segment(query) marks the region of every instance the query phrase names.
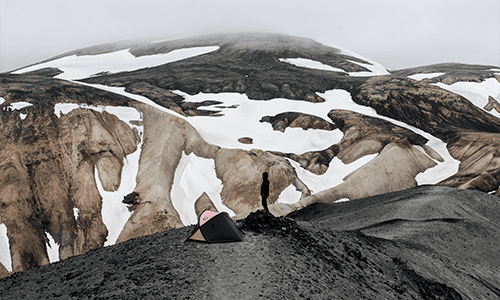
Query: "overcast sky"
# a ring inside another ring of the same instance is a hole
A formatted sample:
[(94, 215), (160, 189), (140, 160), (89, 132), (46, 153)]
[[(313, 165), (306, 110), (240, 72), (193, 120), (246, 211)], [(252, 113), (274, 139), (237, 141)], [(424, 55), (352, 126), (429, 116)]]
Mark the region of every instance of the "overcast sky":
[(500, 0), (327, 0), (178, 0), (21, 0), (0, 0), (0, 72), (12, 70), (65, 52), (101, 43), (123, 40), (176, 38), (203, 34), (237, 32), (272, 32), (312, 38), (327, 45), (337, 45), (376, 61), (391, 69), (397, 69), (442, 62), (457, 62), (500, 66)]

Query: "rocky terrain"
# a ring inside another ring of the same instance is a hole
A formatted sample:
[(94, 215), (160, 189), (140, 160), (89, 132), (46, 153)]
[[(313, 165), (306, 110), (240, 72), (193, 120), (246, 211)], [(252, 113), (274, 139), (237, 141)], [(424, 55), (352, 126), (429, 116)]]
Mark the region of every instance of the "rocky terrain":
[(497, 272), (500, 216), (497, 197), (476, 191), (464, 191), (438, 186), (423, 186), (416, 188), (338, 204), (313, 204), (286, 217), (277, 218), (261, 210), (236, 223), (245, 233), (243, 242), (216, 244), (185, 241), (193, 226), (161, 232), (91, 251), (66, 260), (13, 275), (0, 281), (3, 299), (40, 298), (83, 299), (136, 299), (143, 296), (152, 299), (172, 298), (179, 299), (197, 298), (210, 299), (472, 299), (500, 299), (500, 279)]
[[(388, 72), (381, 64), (342, 49), (321, 44), (309, 39), (269, 34), (245, 34), (241, 35), (218, 35), (150, 43), (117, 43), (100, 45), (67, 53), (10, 73), (0, 74), (0, 117), (2, 130), (0, 150), (0, 278), (116, 243), (122, 244), (171, 229), (182, 228), (161, 236), (180, 234), (184, 227), (195, 223), (197, 214), (205, 208), (228, 212), (234, 220), (242, 219), (261, 208), (260, 195), (261, 174), (268, 171), (271, 183), (269, 209), (276, 216), (284, 216), (298, 209), (303, 212), (314, 204), (350, 200), (357, 209), (361, 198), (410, 189), (427, 184), (463, 189), (477, 190), (495, 195), (500, 195), (500, 165), (497, 153), (500, 143), (499, 97), (500, 93), (500, 71), (499, 67), (456, 64), (441, 64)], [(460, 277), (441, 277), (413, 266), (410, 271), (393, 271), (398, 274), (420, 274), (433, 282), (444, 282), (446, 287), (459, 288)], [(391, 269), (403, 270), (419, 256), (398, 258)], [(456, 222), (427, 222), (431, 233)], [(327, 242), (337, 240), (338, 233), (358, 239), (358, 234), (329, 232)], [(264, 236), (256, 235), (266, 243), (281, 243)], [(388, 226), (409, 226), (398, 219)], [(495, 279), (478, 275), (488, 285)], [(394, 245), (394, 249), (407, 246), (405, 240)], [(421, 230), (421, 223), (409, 222)], [(314, 230), (312, 224), (300, 230)], [(418, 295), (418, 283), (411, 288)], [(388, 239), (386, 235), (373, 237)], [(459, 269), (450, 269), (456, 275)]]

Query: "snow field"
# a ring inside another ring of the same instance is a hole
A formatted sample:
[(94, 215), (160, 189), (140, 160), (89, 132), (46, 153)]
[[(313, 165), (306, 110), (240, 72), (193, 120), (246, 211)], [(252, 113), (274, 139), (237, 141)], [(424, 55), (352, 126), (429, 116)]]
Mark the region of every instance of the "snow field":
[(433, 73), (422, 73), (414, 74), (406, 77), (419, 81), (425, 79), (429, 79), (440, 76), (445, 74), (447, 73), (441, 72), (437, 72)]
[(58, 59), (28, 67), (12, 72), (15, 74), (20, 74), (48, 67), (57, 68), (64, 72), (54, 77), (56, 78), (69, 80), (86, 78), (102, 72), (116, 73), (153, 67), (188, 58), (204, 54), (218, 50), (219, 46), (208, 46), (206, 47), (198, 47), (186, 48), (174, 50), (168, 53), (151, 55), (136, 57), (129, 52), (130, 49), (121, 50), (115, 52), (96, 55), (85, 55), (79, 56), (75, 55), (63, 57)]
[(176, 169), (174, 177), (174, 181), (171, 192), (171, 196), (172, 204), (179, 214), (182, 222), (185, 225), (197, 224), (198, 220), (195, 210), (195, 202), (204, 192), (208, 195), (218, 210), (226, 212), (231, 216), (236, 215), (233, 211), (224, 205), (220, 195), (223, 187), (221, 180), (217, 178), (215, 170), (215, 163), (213, 159), (207, 159), (196, 156), (194, 153), (187, 155), (183, 152), (182, 157)]
[[(478, 107), (484, 110), (484, 108), (488, 103), (488, 97), (491, 96), (496, 99), (494, 100), (500, 101), (500, 83), (497, 79), (493, 78), (489, 78), (480, 83), (474, 82), (457, 82), (450, 85), (447, 85), (443, 83), (435, 83), (434, 85), (451, 92), (459, 95), (465, 98)], [(496, 117), (500, 118), (500, 114), (494, 108), (492, 111), (488, 112)]]
[[(302, 101), (295, 101), (284, 99), (275, 99), (264, 101), (250, 100), (245, 94), (231, 93), (209, 94), (200, 93), (192, 96), (180, 91), (173, 91), (183, 96), (186, 102), (201, 102), (207, 100), (217, 100), (224, 104), (206, 107), (206, 109), (220, 109), (223, 116), (219, 117), (197, 116), (188, 118), (188, 120), (208, 143), (214, 144), (226, 148), (234, 148), (248, 150), (255, 148), (265, 150), (300, 154), (310, 151), (323, 150), (340, 141), (343, 135), (340, 130), (331, 131), (296, 128), (287, 128), (284, 133), (273, 130), (271, 124), (264, 122), (259, 122), (264, 115), (273, 116), (280, 113), (289, 111), (305, 113), (318, 116), (328, 121), (327, 113), (332, 104), (328, 102), (320, 103), (313, 103)], [(253, 144), (243, 144), (237, 141), (242, 137), (249, 137), (253, 138)], [(220, 106), (236, 106), (236, 108), (217, 108)]]
[(12, 263), (10, 253), (10, 247), (9, 240), (7, 234), (7, 228), (4, 223), (0, 223), (0, 263), (2, 263), (6, 268), (9, 272), (12, 272)]

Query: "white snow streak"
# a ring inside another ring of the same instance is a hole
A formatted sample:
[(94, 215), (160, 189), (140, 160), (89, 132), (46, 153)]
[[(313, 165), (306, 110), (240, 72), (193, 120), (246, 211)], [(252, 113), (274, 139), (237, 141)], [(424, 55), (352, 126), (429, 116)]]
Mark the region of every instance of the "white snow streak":
[(98, 176), (97, 167), (95, 170), (95, 177), (97, 186), (100, 194), (103, 199), (102, 215), (103, 221), (109, 231), (105, 246), (114, 245), (120, 233), (131, 214), (126, 205), (122, 203), (123, 198), (134, 190), (136, 183), (136, 178), (139, 167), (139, 160), (142, 148), (143, 138), (143, 126), (139, 126), (131, 124), (132, 120), (141, 121), (143, 116), (136, 109), (128, 107), (116, 107), (108, 106), (103, 108), (108, 112), (115, 115), (130, 126), (137, 129), (141, 137), (141, 141), (138, 145), (138, 149), (134, 152), (130, 154), (125, 158), (121, 176), (121, 183), (117, 191), (109, 192), (104, 190)]
[(4, 103), (5, 101), (6, 100), (2, 97), (0, 97), (0, 105)]
[(51, 61), (24, 68), (12, 73), (19, 74), (49, 67), (57, 68), (64, 72), (54, 77), (56, 78), (69, 80), (86, 78), (102, 72), (116, 73), (153, 67), (188, 58), (204, 54), (218, 50), (219, 46), (209, 46), (205, 47), (197, 47), (178, 49), (165, 54), (159, 54), (136, 57), (129, 52), (130, 49), (121, 50), (115, 52), (96, 55), (68, 56)]
[(181, 160), (176, 169), (174, 177), (174, 181), (171, 192), (171, 196), (172, 204), (179, 214), (182, 222), (185, 225), (196, 224), (198, 221), (195, 211), (195, 202), (204, 192), (208, 195), (218, 210), (228, 212), (231, 216), (235, 215), (234, 212), (224, 205), (220, 196), (223, 187), (221, 180), (217, 178), (215, 170), (215, 164), (213, 159), (206, 159), (197, 156), (193, 153), (186, 155), (183, 151)]
[(46, 243), (48, 258), (50, 263), (52, 263), (58, 261), (59, 261), (59, 247), (51, 235), (47, 232), (46, 233), (47, 238), (48, 236), (49, 243)]
[[(443, 83), (439, 83), (433, 84), (441, 88), (462, 96), (478, 107), (484, 110), (484, 108), (488, 102), (488, 97), (491, 96), (498, 101), (500, 100), (500, 82), (495, 78), (489, 78), (480, 83), (474, 82), (457, 82), (453, 84), (449, 85)], [(490, 112), (488, 112), (496, 117), (500, 118), (500, 114), (494, 109)]]
[(12, 272), (12, 263), (10, 253), (10, 247), (9, 240), (7, 234), (7, 228), (5, 224), (1, 223), (0, 224), (0, 263), (2, 263), (6, 268), (9, 272)]
[(422, 73), (414, 74), (406, 77), (419, 81), (425, 79), (429, 79), (440, 76), (445, 74), (447, 73), (441, 72), (437, 72), (433, 73)]
[(74, 215), (75, 220), (77, 221), (79, 217), (79, 212), (78, 208), (74, 207), (73, 209)]
[(346, 73), (346, 71), (342, 69), (333, 67), (332, 66), (321, 63), (321, 62), (303, 58), (280, 58), (279, 60), (283, 62), (295, 65), (295, 66), (309, 68), (323, 70), (335, 72), (339, 72)]

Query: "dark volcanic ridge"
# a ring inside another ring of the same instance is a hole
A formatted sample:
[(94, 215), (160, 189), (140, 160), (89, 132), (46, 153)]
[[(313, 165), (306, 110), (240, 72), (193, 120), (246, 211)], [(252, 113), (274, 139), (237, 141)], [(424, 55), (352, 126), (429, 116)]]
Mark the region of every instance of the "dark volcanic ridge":
[[(383, 299), (494, 299), (499, 296), (499, 282), (494, 280), (496, 271), (486, 257), (499, 248), (484, 249), (481, 244), (469, 245), (469, 258), (484, 256), (484, 262), (465, 263), (466, 257), (447, 257), (447, 253), (426, 245), (430, 240), (421, 226), (413, 226), (413, 240), (378, 238), (364, 224), (361, 230), (334, 230), (336, 222), (329, 224), (328, 219), (352, 216), (351, 224), (379, 218), (377, 213), (370, 214), (369, 210), (377, 201), (383, 209), (386, 205), (402, 206), (421, 201), (422, 194), (438, 203), (448, 197), (456, 197), (457, 201), (469, 201), (470, 205), (461, 207), (469, 214), (469, 226), (476, 226), (482, 217), (498, 227), (498, 220), (487, 214), (487, 208), (480, 203), (499, 206), (491, 202), (494, 197), (480, 192), (464, 191), (441, 187), (426, 186), (410, 190), (339, 204), (314, 204), (294, 213), (288, 217), (277, 218), (262, 210), (253, 213), (236, 224), (245, 232), (244, 242), (216, 244), (185, 241), (194, 226), (189, 226), (131, 240), (119, 244), (90, 251), (82, 255), (13, 275), (0, 281), (3, 299), (40, 298), (83, 299), (136, 299), (140, 297), (151, 299), (183, 299), (198, 297), (205, 299)], [(460, 237), (464, 232), (459, 222), (443, 221), (456, 231), (445, 241), (450, 248), (457, 247), (463, 242)], [(394, 227), (385, 231), (400, 232), (399, 222), (393, 222)], [(350, 214), (354, 206), (361, 212), (357, 217)], [(427, 219), (421, 221), (431, 227), (435, 225)], [(498, 240), (498, 232), (489, 238)], [(405, 223), (406, 228), (411, 227), (411, 223)], [(469, 227), (469, 232), (478, 232)]]

